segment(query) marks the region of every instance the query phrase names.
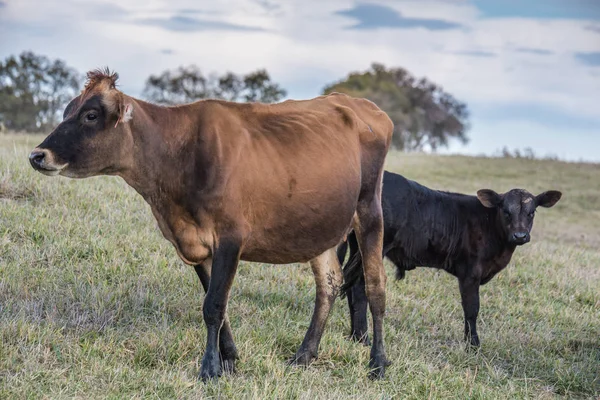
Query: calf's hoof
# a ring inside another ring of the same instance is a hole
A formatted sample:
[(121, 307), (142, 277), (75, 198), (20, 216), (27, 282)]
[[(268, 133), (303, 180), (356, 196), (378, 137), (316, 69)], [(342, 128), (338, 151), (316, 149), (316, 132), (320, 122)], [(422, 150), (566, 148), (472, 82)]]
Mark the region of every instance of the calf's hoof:
[(384, 377), (386, 368), (392, 364), (385, 356), (386, 355), (382, 355), (370, 359), (369, 366), (370, 369), (369, 374), (369, 378), (374, 380), (378, 379), (382, 379)]
[(205, 355), (202, 361), (200, 374), (199, 376), (202, 381), (205, 382), (210, 379), (219, 378), (222, 374), (221, 363), (218, 356), (211, 356)]
[(309, 351), (304, 351), (300, 350), (288, 361), (288, 365), (295, 366), (307, 366), (311, 364), (313, 360), (317, 358), (316, 354), (313, 354)]

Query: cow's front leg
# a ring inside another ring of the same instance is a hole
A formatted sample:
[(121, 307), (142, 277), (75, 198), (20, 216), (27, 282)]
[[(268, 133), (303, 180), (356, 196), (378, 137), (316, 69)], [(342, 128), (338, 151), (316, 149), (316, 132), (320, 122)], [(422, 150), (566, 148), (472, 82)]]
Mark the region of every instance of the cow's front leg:
[(200, 376), (203, 380), (220, 376), (222, 374), (221, 365), (219, 354), (219, 332), (225, 320), (226, 311), (228, 298), (230, 290), (238, 266), (240, 251), (240, 241), (225, 238), (221, 238), (218, 247), (213, 254), (210, 282), (203, 306), (203, 313), (204, 319), (207, 329), (207, 346), (202, 360)]
[[(227, 313), (225, 313), (224, 321), (219, 334), (219, 344), (221, 368), (224, 373), (231, 373), (235, 372), (235, 363), (238, 358), (238, 353), (231, 330)], [(207, 259), (206, 261), (194, 267), (203, 287), (205, 293), (208, 292), (211, 271), (212, 259)]]
[(480, 279), (477, 277), (465, 277), (459, 278), (459, 286), (464, 314), (464, 340), (469, 342), (470, 346), (478, 347), (480, 344), (476, 327), (476, 322), (479, 310), (479, 295)]

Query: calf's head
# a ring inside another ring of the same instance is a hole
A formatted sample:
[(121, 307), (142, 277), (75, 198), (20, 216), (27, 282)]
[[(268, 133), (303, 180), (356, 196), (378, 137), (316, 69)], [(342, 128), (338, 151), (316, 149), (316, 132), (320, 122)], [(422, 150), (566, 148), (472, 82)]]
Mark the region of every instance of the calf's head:
[(535, 196), (523, 189), (513, 189), (503, 194), (499, 194), (492, 190), (488, 189), (482, 189), (477, 192), (477, 196), (479, 200), (485, 207), (497, 209), (499, 215), (498, 220), (507, 235), (507, 239), (511, 244), (521, 245), (530, 241), (530, 233), (533, 223), (536, 208), (539, 206), (546, 207), (552, 207), (560, 200), (562, 193), (558, 191), (550, 190)]
[(70, 102), (64, 111), (63, 120), (45, 140), (30, 153), (29, 160), (33, 168), (48, 176), (60, 175), (76, 178), (81, 178), (104, 174), (116, 174), (126, 166), (133, 150), (133, 141), (128, 122), (132, 119), (133, 100), (115, 88), (118, 74), (98, 70), (87, 73), (87, 82), (82, 93)]

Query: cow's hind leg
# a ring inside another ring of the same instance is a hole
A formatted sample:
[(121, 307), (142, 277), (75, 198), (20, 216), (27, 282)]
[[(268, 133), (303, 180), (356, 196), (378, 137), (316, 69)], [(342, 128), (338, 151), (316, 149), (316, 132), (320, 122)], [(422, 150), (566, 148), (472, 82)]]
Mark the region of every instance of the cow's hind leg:
[[(222, 371), (225, 373), (231, 373), (235, 372), (235, 363), (238, 358), (238, 352), (235, 344), (230, 326), (228, 317), (226, 312), (223, 324), (219, 333), (219, 352)], [(203, 287), (205, 293), (208, 292), (210, 281), (210, 277), (212, 260), (210, 259), (194, 267)]]
[(383, 333), (383, 320), (385, 312), (385, 292), (386, 276), (381, 255), (383, 246), (383, 218), (381, 204), (381, 171), (378, 180), (374, 183), (370, 190), (365, 187), (359, 198), (355, 219), (354, 227), (363, 261), (366, 292), (373, 320), (373, 340), (370, 357), (370, 378), (383, 378), (386, 368), (390, 364), (385, 353)]
[(315, 278), (316, 288), (316, 298), (313, 316), (303, 342), (290, 363), (296, 365), (308, 365), (313, 359), (317, 358), (319, 344), (332, 306), (338, 294), (342, 281), (341, 267), (336, 254), (336, 249), (332, 248), (310, 261), (310, 264)]

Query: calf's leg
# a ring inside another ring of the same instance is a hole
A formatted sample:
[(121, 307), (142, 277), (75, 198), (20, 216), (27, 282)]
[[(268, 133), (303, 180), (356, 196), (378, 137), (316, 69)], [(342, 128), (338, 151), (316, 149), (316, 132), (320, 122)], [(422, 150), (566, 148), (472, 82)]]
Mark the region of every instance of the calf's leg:
[(368, 302), (365, 290), (365, 281), (363, 276), (351, 287), (347, 294), (349, 309), (350, 309), (351, 327), (351, 331), (350, 338), (355, 341), (366, 345), (370, 345), (370, 341), (368, 335), (368, 327), (367, 312)]
[(230, 290), (238, 266), (240, 251), (240, 246), (239, 241), (233, 240), (222, 239), (213, 254), (213, 258), (210, 281), (204, 302), (203, 309), (204, 320), (207, 328), (207, 346), (202, 360), (200, 376), (203, 380), (220, 376), (222, 373), (219, 352), (219, 332), (225, 320), (228, 297)]
[[(227, 373), (231, 373), (235, 372), (235, 363), (238, 358), (238, 353), (232, 334), (227, 313), (225, 313), (224, 321), (219, 334), (219, 352), (222, 372)], [(196, 272), (206, 293), (209, 290), (212, 259), (209, 259), (198, 265), (194, 266)]]
[(317, 358), (318, 348), (330, 310), (338, 294), (342, 281), (341, 267), (336, 254), (336, 249), (332, 248), (310, 261), (316, 284), (316, 300), (312, 318), (308, 330), (300, 347), (293, 358), (290, 363), (296, 365), (308, 365), (313, 359)]
[(385, 292), (386, 276), (381, 255), (383, 246), (383, 221), (381, 203), (381, 181), (379, 179), (377, 188), (374, 192), (366, 193), (364, 198), (359, 198), (355, 219), (354, 229), (362, 257), (363, 263), (366, 293), (373, 320), (373, 342), (371, 350), (369, 367), (371, 368), (370, 377), (375, 378), (383, 378), (386, 367), (391, 364), (386, 358), (383, 334), (383, 321), (385, 310)]
[(459, 278), (459, 286), (464, 314), (464, 338), (471, 346), (478, 347), (480, 344), (476, 328), (476, 322), (479, 310), (479, 306), (480, 302), (479, 295), (480, 280), (478, 278), (470, 277)]

